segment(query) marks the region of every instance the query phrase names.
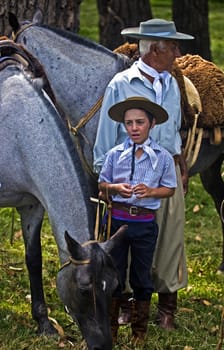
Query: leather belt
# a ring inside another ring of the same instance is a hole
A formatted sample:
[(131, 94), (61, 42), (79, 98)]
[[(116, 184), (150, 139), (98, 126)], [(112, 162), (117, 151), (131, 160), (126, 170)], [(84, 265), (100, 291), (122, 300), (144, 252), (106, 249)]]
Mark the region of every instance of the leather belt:
[(130, 216), (146, 215), (150, 214), (154, 214), (155, 212), (156, 211), (151, 209), (135, 206), (123, 203), (117, 202), (112, 202), (112, 208), (116, 209), (129, 213)]
[(178, 155), (174, 155), (173, 157), (175, 165), (179, 164), (180, 158), (180, 156)]

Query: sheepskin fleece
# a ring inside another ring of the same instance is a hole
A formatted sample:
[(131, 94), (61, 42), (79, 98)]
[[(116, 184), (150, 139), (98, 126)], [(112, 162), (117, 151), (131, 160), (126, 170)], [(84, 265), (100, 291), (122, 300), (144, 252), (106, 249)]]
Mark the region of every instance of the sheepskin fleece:
[[(187, 129), (193, 125), (194, 117), (194, 112), (188, 103), (183, 80), (183, 74), (191, 80), (197, 89), (201, 99), (202, 107), (202, 111), (199, 117), (197, 126), (206, 129), (210, 129), (216, 126), (224, 127), (224, 72), (213, 63), (208, 61), (197, 55), (192, 55), (188, 54), (176, 59), (174, 63), (172, 74), (174, 75), (178, 82), (181, 91), (182, 119), (182, 128)], [(131, 60), (133, 62), (139, 58), (138, 44), (125, 43), (113, 51), (128, 56)]]

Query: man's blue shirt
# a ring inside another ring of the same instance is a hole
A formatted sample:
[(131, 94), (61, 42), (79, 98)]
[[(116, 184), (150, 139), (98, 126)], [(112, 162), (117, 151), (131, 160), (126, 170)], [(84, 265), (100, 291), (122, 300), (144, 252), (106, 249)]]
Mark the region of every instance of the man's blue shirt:
[[(108, 150), (124, 141), (124, 140), (127, 135), (123, 124), (115, 122), (108, 116), (108, 111), (111, 106), (129, 97), (138, 96), (145, 97), (156, 103), (156, 94), (150, 81), (143, 76), (137, 67), (137, 61), (128, 69), (116, 74), (109, 84), (106, 89), (102, 106), (100, 116), (96, 139), (93, 151), (94, 163), (94, 168), (97, 173), (99, 173), (106, 154)], [(180, 91), (176, 79), (170, 75), (170, 80), (169, 89), (163, 94), (161, 106), (167, 111), (169, 118), (165, 123), (157, 125), (150, 132), (151, 137), (159, 144), (169, 151), (172, 156), (181, 154), (181, 138), (179, 132), (181, 125), (180, 98)], [(174, 106), (173, 101), (178, 101)]]

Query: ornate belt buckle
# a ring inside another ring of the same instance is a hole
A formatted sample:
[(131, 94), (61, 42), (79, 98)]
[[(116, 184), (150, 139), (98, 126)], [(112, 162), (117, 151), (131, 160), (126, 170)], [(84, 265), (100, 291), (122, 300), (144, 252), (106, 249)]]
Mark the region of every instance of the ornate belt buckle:
[(138, 207), (134, 206), (130, 206), (129, 211), (129, 215), (132, 216), (137, 216), (138, 214)]

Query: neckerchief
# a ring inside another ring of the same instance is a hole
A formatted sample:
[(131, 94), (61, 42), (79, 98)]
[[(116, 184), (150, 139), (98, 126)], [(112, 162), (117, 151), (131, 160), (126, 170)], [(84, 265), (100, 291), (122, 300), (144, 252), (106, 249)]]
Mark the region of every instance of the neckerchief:
[[(149, 137), (143, 144), (139, 145), (135, 144), (135, 151), (136, 151), (140, 148), (142, 148), (144, 152), (146, 152), (148, 155), (150, 159), (153, 170), (155, 170), (156, 167), (158, 162), (158, 159), (156, 154), (150, 145), (151, 141)], [(118, 161), (118, 164), (124, 160), (125, 158), (133, 156), (132, 155), (133, 146), (134, 144), (133, 142), (129, 137), (126, 144), (125, 142), (125, 146), (128, 146), (128, 148), (125, 147), (125, 149), (121, 154)]]
[(162, 97), (163, 89), (165, 94), (168, 91), (170, 82), (171, 75), (168, 71), (164, 71), (160, 73), (153, 68), (144, 63), (140, 57), (137, 63), (137, 66), (140, 70), (153, 78), (154, 78), (153, 83), (153, 88), (156, 94), (156, 102), (159, 104), (163, 103), (162, 102)]

